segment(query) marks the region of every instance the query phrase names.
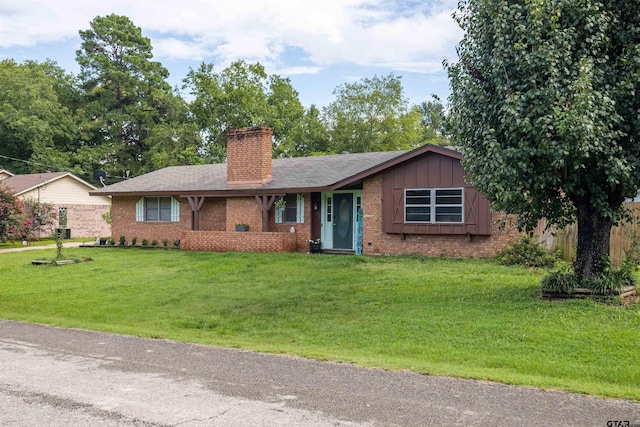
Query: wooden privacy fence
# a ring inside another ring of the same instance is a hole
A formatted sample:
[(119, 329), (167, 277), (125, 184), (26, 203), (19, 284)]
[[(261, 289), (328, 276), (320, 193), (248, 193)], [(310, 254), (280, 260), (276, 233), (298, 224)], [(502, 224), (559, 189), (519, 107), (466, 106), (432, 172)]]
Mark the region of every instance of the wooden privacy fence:
[[(640, 237), (640, 202), (629, 202), (624, 204), (625, 208), (631, 211), (633, 219), (629, 222), (623, 222), (619, 225), (612, 228), (610, 236), (610, 257), (614, 265), (619, 267), (624, 259), (626, 253), (629, 249), (634, 238)], [(558, 249), (560, 253), (561, 258), (570, 262), (574, 260), (577, 243), (577, 224), (572, 224), (560, 230), (553, 228), (545, 230), (546, 224), (546, 220), (541, 220), (534, 231), (534, 234), (543, 246), (550, 250)]]

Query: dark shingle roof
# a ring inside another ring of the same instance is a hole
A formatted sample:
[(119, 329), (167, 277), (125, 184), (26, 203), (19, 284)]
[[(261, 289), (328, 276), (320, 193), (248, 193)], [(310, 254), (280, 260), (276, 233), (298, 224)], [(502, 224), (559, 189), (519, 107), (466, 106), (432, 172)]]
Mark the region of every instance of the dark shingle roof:
[(279, 159), (274, 159), (272, 163), (272, 181), (266, 184), (247, 186), (227, 186), (227, 164), (216, 164), (168, 167), (90, 192), (91, 195), (129, 195), (154, 194), (158, 195), (175, 194), (181, 195), (198, 194), (220, 195), (267, 194), (290, 192), (321, 191), (328, 191), (342, 188), (395, 165), (430, 152), (462, 160), (462, 155), (454, 150), (431, 145), (426, 145), (411, 151), (401, 151), (347, 154)]
[(274, 159), (272, 165), (272, 181), (267, 184), (244, 187), (227, 185), (227, 164), (216, 164), (168, 167), (93, 191), (91, 195), (147, 193), (185, 194), (200, 192), (218, 192), (252, 190), (261, 190), (265, 191), (317, 189), (326, 188), (400, 156), (408, 151), (387, 152), (343, 154), (322, 156), (279, 159)]
[(70, 173), (66, 172), (48, 172), (46, 173), (28, 174), (11, 176), (4, 179), (0, 182), (5, 185), (18, 195), (31, 189), (36, 188)]

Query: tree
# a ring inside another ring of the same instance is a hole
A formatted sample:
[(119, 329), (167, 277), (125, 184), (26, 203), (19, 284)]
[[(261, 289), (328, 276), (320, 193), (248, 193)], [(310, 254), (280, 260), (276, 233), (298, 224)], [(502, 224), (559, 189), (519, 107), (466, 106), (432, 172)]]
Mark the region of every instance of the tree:
[(72, 108), (64, 102), (71, 102), (75, 95), (72, 78), (52, 62), (40, 63), (28, 61), (23, 64), (18, 64), (11, 60), (0, 61), (0, 153), (5, 157), (0, 157), (0, 168), (4, 168), (16, 173), (32, 173), (55, 169), (61, 170), (69, 167), (70, 161), (69, 150), (77, 139), (77, 121)]
[(305, 109), (302, 117), (294, 124), (288, 135), (287, 139), (278, 145), (278, 151), (277, 155), (281, 157), (299, 157), (326, 154), (330, 152), (329, 145), (329, 136), (326, 128), (320, 118), (320, 111), (315, 105), (311, 105), (309, 108)]
[(450, 145), (450, 142), (445, 135), (445, 125), (446, 119), (445, 110), (440, 99), (436, 95), (432, 95), (432, 100), (422, 102), (417, 108), (422, 117), (421, 121), (422, 127), (422, 142), (426, 144), (441, 145), (441, 146)]
[(226, 134), (230, 129), (257, 126), (267, 126), (273, 128), (274, 152), (278, 152), (279, 144), (290, 145), (291, 131), (303, 117), (304, 109), (299, 100), (298, 95), (288, 79), (275, 75), (268, 76), (261, 64), (248, 64), (243, 61), (236, 61), (219, 73), (215, 73), (213, 64), (203, 64), (196, 70), (190, 70), (184, 81), (184, 89), (188, 88), (194, 99), (189, 106), (196, 122), (206, 137), (205, 151), (209, 161), (220, 162), (226, 158)]
[(323, 109), (323, 119), (330, 136), (330, 149), (335, 152), (347, 151), (352, 152), (388, 151), (418, 147), (420, 143), (420, 113), (415, 109), (410, 109), (407, 100), (404, 96), (400, 77), (390, 74), (384, 77), (364, 78), (358, 82), (338, 86), (333, 92), (337, 99)]
[(78, 160), (89, 170), (100, 168), (115, 176), (137, 175), (145, 165), (148, 148), (148, 137), (155, 125), (169, 121), (173, 95), (170, 86), (165, 80), (169, 72), (158, 62), (152, 61), (153, 56), (150, 40), (142, 35), (140, 28), (135, 26), (127, 17), (112, 14), (104, 17), (97, 17), (92, 21), (88, 30), (79, 32), (82, 40), (81, 48), (76, 53), (76, 58), (81, 70), (79, 77), (85, 92), (86, 121), (82, 133), (84, 147), (78, 153)]
[(0, 242), (15, 238), (19, 230), (23, 223), (22, 210), (22, 203), (13, 193), (10, 189), (0, 183)]
[(640, 184), (640, 146), (638, 139), (640, 116), (640, 17), (636, 1), (528, 0), (493, 1), (468, 0), (460, 3), (460, 11), (454, 16), (466, 34), (458, 47), (459, 62), (447, 65), (452, 89), (450, 100), (455, 143), (461, 145), (466, 156), (465, 165), (472, 181), (492, 202), (495, 208), (519, 215), (520, 227), (531, 231), (539, 219), (547, 218), (550, 224), (563, 225), (578, 220), (578, 244), (574, 270), (578, 280), (594, 277), (601, 272), (601, 260), (608, 255), (610, 230), (624, 215), (622, 204), (626, 197), (636, 196)]
[(22, 232), (24, 238), (31, 236), (39, 237), (44, 228), (49, 232), (55, 224), (57, 219), (54, 206), (50, 203), (42, 202), (35, 198), (31, 197), (23, 200), (23, 207), (22, 212), (25, 218), (24, 225)]

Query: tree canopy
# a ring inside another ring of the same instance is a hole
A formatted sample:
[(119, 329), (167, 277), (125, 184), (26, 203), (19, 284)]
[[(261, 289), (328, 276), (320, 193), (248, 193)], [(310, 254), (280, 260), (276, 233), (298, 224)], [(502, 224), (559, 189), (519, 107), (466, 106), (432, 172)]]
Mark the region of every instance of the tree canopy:
[(109, 183), (168, 166), (224, 161), (226, 157), (226, 134), (229, 129), (253, 126), (267, 126), (273, 129), (273, 157), (305, 156), (348, 151), (353, 152), (407, 149), (426, 143), (445, 144), (447, 140), (440, 127), (444, 109), (437, 99), (411, 106), (404, 95), (400, 78), (393, 75), (369, 78), (338, 86), (334, 92), (336, 100), (326, 107), (303, 106), (289, 78), (267, 73), (263, 65), (237, 61), (222, 70), (205, 63), (190, 71), (183, 81), (182, 93), (167, 84), (168, 70), (159, 62), (154, 60), (151, 42), (128, 17), (112, 14), (93, 18), (88, 29), (80, 30), (81, 45), (75, 54), (81, 72), (76, 76), (67, 73), (54, 62), (25, 61), (22, 65), (8, 59), (0, 62), (0, 167), (16, 173), (33, 173), (47, 170), (68, 171), (97, 184), (92, 177), (96, 170), (106, 170)]
[(417, 147), (422, 140), (420, 135), (421, 115), (417, 109), (410, 107), (404, 95), (400, 77), (390, 74), (382, 77), (364, 78), (357, 82), (341, 85), (333, 92), (337, 99), (323, 109), (323, 116), (330, 138), (330, 149), (334, 152), (348, 151), (355, 152), (390, 151)]
[(460, 3), (460, 9), (455, 17), (466, 34), (458, 47), (459, 61), (447, 66), (453, 93), (450, 98), (452, 127), (456, 144), (461, 146), (466, 156), (465, 165), (472, 181), (492, 202), (495, 208), (518, 215), (521, 227), (531, 231), (539, 219), (546, 218), (550, 224), (563, 225), (578, 220), (577, 258), (574, 266), (577, 278), (591, 277), (601, 271), (600, 262), (608, 254), (610, 229), (623, 215), (622, 204), (626, 197), (635, 197), (640, 185), (640, 146), (638, 142), (640, 111), (640, 17), (637, 12), (637, 2), (618, 1), (540, 0), (490, 1), (468, 0)]

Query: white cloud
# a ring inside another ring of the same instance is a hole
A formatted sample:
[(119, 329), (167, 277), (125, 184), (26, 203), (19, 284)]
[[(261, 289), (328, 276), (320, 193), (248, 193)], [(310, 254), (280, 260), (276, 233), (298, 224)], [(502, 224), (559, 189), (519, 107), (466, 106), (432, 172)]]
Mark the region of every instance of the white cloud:
[[(227, 64), (240, 58), (250, 62), (260, 61), (265, 65), (291, 73), (317, 73), (321, 67), (334, 64), (347, 63), (427, 73), (442, 69), (441, 61), (451, 55), (455, 44), (461, 37), (461, 32), (450, 16), (456, 2), (449, 0), (442, 2), (374, 0), (183, 0), (104, 0), (98, 3), (81, 0), (5, 0), (0, 7), (0, 47), (6, 48), (64, 41), (78, 37), (78, 30), (88, 29), (92, 18), (113, 13), (127, 16), (151, 38), (156, 60), (191, 60)], [(285, 55), (290, 48), (301, 51), (305, 58), (293, 59)]]

